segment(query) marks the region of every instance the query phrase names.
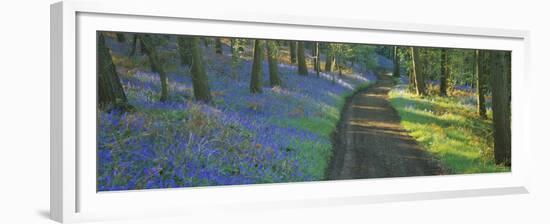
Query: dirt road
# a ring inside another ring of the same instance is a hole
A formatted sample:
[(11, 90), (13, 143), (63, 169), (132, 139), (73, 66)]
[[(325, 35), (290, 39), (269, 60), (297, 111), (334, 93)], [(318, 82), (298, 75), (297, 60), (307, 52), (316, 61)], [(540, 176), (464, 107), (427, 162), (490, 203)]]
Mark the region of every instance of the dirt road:
[(334, 153), (327, 171), (327, 178), (331, 180), (414, 176), (444, 174), (437, 161), (424, 151), (400, 124), (400, 118), (397, 112), (390, 104), (388, 100), (388, 93), (393, 84), (389, 76), (381, 75), (377, 83), (353, 96), (347, 101), (342, 113), (342, 117), (333, 136), (334, 146)]

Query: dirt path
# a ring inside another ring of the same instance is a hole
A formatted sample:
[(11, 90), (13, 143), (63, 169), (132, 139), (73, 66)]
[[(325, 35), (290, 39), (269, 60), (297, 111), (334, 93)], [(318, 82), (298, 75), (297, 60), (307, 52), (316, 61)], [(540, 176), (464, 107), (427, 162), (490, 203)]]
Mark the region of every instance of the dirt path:
[(436, 160), (426, 153), (408, 133), (400, 126), (400, 118), (396, 110), (392, 107), (387, 99), (389, 91), (393, 85), (391, 78), (381, 74), (378, 82), (365, 90), (354, 95), (346, 102), (340, 123), (338, 125), (338, 131), (334, 133), (334, 154), (330, 163), (327, 175), (329, 180), (411, 176), (434, 175), (443, 173)]

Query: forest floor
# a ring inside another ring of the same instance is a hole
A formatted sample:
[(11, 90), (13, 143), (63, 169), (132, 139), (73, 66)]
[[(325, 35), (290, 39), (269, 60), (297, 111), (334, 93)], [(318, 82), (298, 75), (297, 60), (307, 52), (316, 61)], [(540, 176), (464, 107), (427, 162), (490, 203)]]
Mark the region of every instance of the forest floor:
[(384, 75), (379, 75), (377, 83), (349, 97), (346, 101), (337, 130), (333, 134), (334, 153), (327, 171), (328, 180), (370, 178), (439, 175), (446, 173), (437, 160), (424, 150), (409, 134), (401, 125), (399, 114), (391, 105), (388, 99), (388, 94), (394, 85), (391, 77)]

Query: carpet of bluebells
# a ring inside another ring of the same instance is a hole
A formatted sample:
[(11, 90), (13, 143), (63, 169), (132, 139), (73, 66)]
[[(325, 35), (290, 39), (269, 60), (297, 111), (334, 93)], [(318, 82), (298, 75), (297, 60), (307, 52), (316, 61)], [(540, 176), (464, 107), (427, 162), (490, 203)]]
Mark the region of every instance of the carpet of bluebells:
[[(130, 104), (136, 108), (135, 112), (98, 111), (97, 181), (98, 191), (184, 187), (305, 181), (322, 180), (332, 151), (330, 135), (338, 120), (345, 96), (376, 79), (371, 72), (342, 75), (323, 73), (318, 77), (312, 70), (309, 76), (300, 76), (293, 65), (279, 64), (280, 77), (283, 83), (282, 87), (269, 88), (267, 63), (263, 64), (263, 94), (250, 94), (249, 87), (251, 60), (243, 59), (236, 68), (237, 72), (231, 74), (230, 55), (216, 55), (210, 48), (203, 48), (206, 67), (214, 102), (210, 105), (194, 102), (189, 68), (178, 66), (168, 72), (169, 97), (166, 102), (159, 102), (160, 85), (159, 76), (143, 67), (134, 68), (126, 67), (120, 58), (126, 57), (128, 49), (109, 38), (108, 45), (112, 51), (120, 77)], [(173, 40), (161, 52), (175, 50)], [(177, 57), (173, 61), (167, 60), (167, 64), (178, 64)]]

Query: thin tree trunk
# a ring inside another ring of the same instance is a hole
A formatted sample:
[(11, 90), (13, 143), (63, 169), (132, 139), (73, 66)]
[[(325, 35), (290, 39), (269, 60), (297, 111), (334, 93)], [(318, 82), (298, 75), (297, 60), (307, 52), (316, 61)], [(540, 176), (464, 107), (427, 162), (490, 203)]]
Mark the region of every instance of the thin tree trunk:
[(441, 52), (441, 62), (440, 60), (441, 66), (440, 64), (441, 68), (440, 87), (440, 96), (447, 96), (448, 81), (449, 73), (448, 51), (448, 49), (442, 49)]
[(291, 63), (294, 64), (297, 62), (296, 47), (296, 42), (294, 41), (289, 41), (289, 45), (290, 45), (289, 49), (290, 51)]
[(223, 50), (222, 45), (221, 38), (216, 38), (215, 41), (215, 47), (216, 51), (214, 51), (218, 54), (223, 54)]
[(156, 47), (154, 45), (151, 37), (147, 34), (143, 35), (140, 35), (141, 44), (144, 48), (146, 55), (148, 56), (152, 72), (158, 73), (160, 77), (161, 85), (161, 95), (159, 100), (163, 102), (167, 100), (168, 94), (167, 79), (165, 71), (156, 51)]
[(425, 86), (422, 72), (421, 67), (419, 63), (419, 55), (418, 48), (410, 47), (412, 64), (412, 74), (414, 78), (415, 88), (416, 94), (420, 96), (425, 95)]
[(303, 75), (308, 75), (307, 65), (306, 64), (305, 55), (304, 42), (300, 41), (301, 42), (298, 42), (297, 52), (298, 68), (298, 74)]
[(134, 34), (132, 40), (131, 45), (131, 49), (129, 55), (131, 57), (133, 57), (135, 55), (137, 47), (137, 45), (139, 42), (138, 38), (139, 36), (138, 34)]
[(325, 64), (325, 66), (324, 70), (328, 72), (332, 72), (333, 70), (333, 66), (334, 54), (332, 50), (331, 51), (330, 46), (331, 45), (327, 46), (326, 55)]
[(398, 78), (400, 77), (400, 65), (398, 51), (398, 47), (396, 46), (394, 46), (393, 60), (394, 66), (393, 77)]
[(179, 53), (181, 65), (190, 66), (192, 61), (191, 39), (188, 37), (178, 36), (177, 39), (177, 48)]
[(320, 74), (320, 53), (319, 44), (317, 41), (315, 44), (315, 55), (314, 66), (317, 76), (321, 75)]
[(493, 117), (494, 154), (496, 164), (503, 164), (508, 166), (511, 165), (511, 119), (510, 96), (510, 88), (509, 71), (510, 62), (507, 57), (508, 52), (494, 51), (490, 51), (490, 68), (492, 84), (492, 95)]
[(199, 47), (200, 43), (200, 39), (198, 37), (194, 37), (190, 40), (192, 59), (191, 71), (192, 79), (193, 89), (195, 100), (204, 102), (209, 103), (212, 99), (208, 82), (208, 78), (204, 68), (203, 58), (201, 48)]
[(281, 84), (281, 79), (279, 78), (278, 71), (278, 60), (277, 58), (278, 54), (278, 50), (275, 42), (273, 41), (266, 41), (267, 52), (269, 68), (269, 75), (270, 83), (271, 87), (280, 86)]
[(122, 43), (126, 41), (126, 38), (124, 34), (122, 33), (116, 33), (116, 37), (118, 42)]
[(485, 100), (485, 92), (484, 73), (485, 73), (484, 69), (481, 69), (482, 61), (484, 57), (484, 53), (479, 50), (475, 50), (475, 72), (477, 79), (477, 110), (478, 114), (481, 118), (486, 119), (487, 117), (486, 113)]
[(261, 40), (254, 40), (254, 51), (252, 68), (251, 73), (250, 92), (254, 94), (257, 93), (261, 93), (262, 91), (261, 87), (262, 63), (263, 51), (262, 47)]
[(99, 33), (98, 39), (97, 50), (97, 62), (98, 84), (98, 103), (100, 108), (108, 110), (113, 109), (119, 109), (124, 111), (129, 109), (132, 107), (127, 103), (127, 99), (125, 94), (114, 64), (111, 56), (110, 51), (106, 45), (105, 40), (103, 34)]

